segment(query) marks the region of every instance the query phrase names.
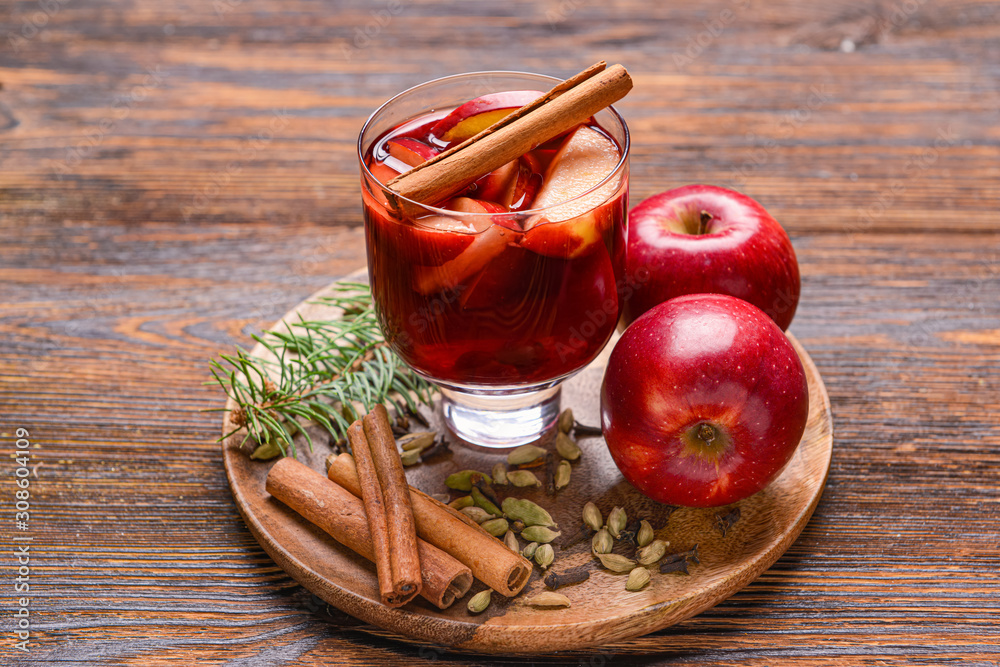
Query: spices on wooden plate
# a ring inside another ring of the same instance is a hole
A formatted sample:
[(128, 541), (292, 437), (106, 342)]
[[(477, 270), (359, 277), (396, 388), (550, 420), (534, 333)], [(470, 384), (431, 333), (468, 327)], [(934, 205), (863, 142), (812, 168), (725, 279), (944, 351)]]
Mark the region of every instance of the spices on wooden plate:
[(563, 608), (571, 606), (571, 601), (564, 595), (549, 591), (544, 591), (526, 600), (526, 604), (536, 607), (547, 608)]
[(473, 486), (473, 476), (479, 475), (488, 482), (492, 481), (486, 474), (473, 470), (464, 470), (452, 474), (447, 477), (444, 484), (449, 488), (455, 490), (469, 492)]
[(601, 562), (604, 567), (609, 570), (620, 573), (629, 572), (636, 566), (636, 562), (624, 556), (612, 553), (602, 554), (594, 554)]
[(592, 552), (595, 554), (607, 554), (611, 552), (614, 546), (613, 539), (607, 529), (602, 528), (597, 532), (595, 533), (592, 539)]
[(625, 530), (627, 523), (627, 516), (625, 510), (621, 507), (616, 506), (612, 509), (607, 521), (607, 528), (611, 535), (616, 539), (620, 538), (623, 530)]
[(532, 486), (537, 487), (541, 486), (541, 482), (533, 472), (526, 470), (513, 470), (507, 472), (507, 479), (509, 483), (516, 487), (527, 487)]
[(521, 445), (508, 453), (507, 460), (508, 465), (515, 466), (525, 465), (535, 461), (545, 456), (546, 450), (535, 445)]
[(651, 578), (648, 570), (644, 567), (635, 567), (629, 574), (626, 584), (626, 590), (632, 592), (638, 591), (648, 584)]
[(528, 526), (521, 533), (522, 538), (528, 540), (545, 544), (551, 543), (555, 539), (561, 535), (561, 531), (554, 531), (547, 527), (543, 526)]
[(557, 467), (554, 478), (554, 485), (556, 490), (560, 490), (569, 484), (571, 477), (571, 465), (567, 460), (562, 460)]
[(551, 544), (541, 544), (535, 551), (534, 556), (535, 562), (543, 569), (547, 569), (554, 561), (555, 554)]
[(477, 614), (481, 613), (487, 609), (490, 604), (492, 591), (491, 589), (487, 589), (475, 595), (470, 599), (467, 605), (467, 608), (470, 613)]
[(653, 541), (655, 535), (651, 525), (647, 520), (642, 520), (636, 535), (636, 542), (638, 547), (645, 547)]
[(655, 540), (648, 545), (639, 549), (637, 553), (637, 559), (640, 565), (651, 565), (659, 561), (665, 555), (667, 544), (664, 540)]
[(560, 432), (568, 434), (572, 430), (574, 423), (574, 416), (571, 408), (565, 408), (560, 414), (557, 420), (557, 427)]
[(530, 500), (509, 497), (504, 499), (502, 506), (502, 510), (509, 520), (522, 520), (526, 526), (538, 526), (555, 527), (556, 525), (548, 511)]
[(598, 507), (592, 502), (588, 501), (584, 507), (582, 517), (585, 524), (592, 530), (597, 531), (601, 530), (604, 524), (603, 517)]
[(579, 447), (566, 433), (560, 432), (556, 438), (556, 450), (563, 458), (571, 461), (575, 461), (580, 458), (582, 451)]

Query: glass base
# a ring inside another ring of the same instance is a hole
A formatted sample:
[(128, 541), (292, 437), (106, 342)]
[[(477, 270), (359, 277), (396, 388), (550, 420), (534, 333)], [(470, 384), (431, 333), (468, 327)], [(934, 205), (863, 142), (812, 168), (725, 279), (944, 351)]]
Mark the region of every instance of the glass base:
[(533, 442), (554, 425), (558, 417), (560, 402), (560, 386), (556, 386), (517, 394), (475, 394), (439, 386), (443, 399), (443, 414), (447, 425), (458, 436), (469, 443), (488, 448), (507, 448)]

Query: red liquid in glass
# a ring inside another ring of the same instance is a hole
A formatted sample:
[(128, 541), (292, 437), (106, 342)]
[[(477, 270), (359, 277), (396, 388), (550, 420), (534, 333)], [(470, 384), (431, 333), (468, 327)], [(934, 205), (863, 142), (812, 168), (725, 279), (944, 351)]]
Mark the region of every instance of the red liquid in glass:
[[(535, 385), (559, 379), (587, 364), (599, 353), (613, 332), (619, 317), (626, 234), (627, 170), (620, 170), (620, 180), (600, 190), (608, 196), (580, 216), (554, 222), (545, 221), (545, 212), (512, 215), (510, 211), (530, 211), (554, 159), (572, 131), (541, 146), (469, 187), (465, 193), (437, 206), (479, 213), (466, 224), (432, 213), (410, 220), (389, 209), (379, 185), (362, 176), (370, 280), (378, 315), (387, 340), (407, 364), (432, 379), (460, 385), (494, 386)], [(462, 139), (444, 140), (432, 130), (444, 114), (439, 112), (401, 125), (375, 140), (364, 159), (371, 172), (381, 183)], [(597, 131), (622, 150), (599, 126), (592, 122), (587, 127)]]

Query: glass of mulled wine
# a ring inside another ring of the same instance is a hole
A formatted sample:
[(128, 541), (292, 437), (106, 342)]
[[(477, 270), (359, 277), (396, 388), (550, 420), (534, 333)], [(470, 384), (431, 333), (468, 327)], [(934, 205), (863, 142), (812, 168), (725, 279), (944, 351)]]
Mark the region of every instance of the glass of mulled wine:
[(413, 370), (440, 387), (446, 424), (464, 441), (485, 447), (509, 447), (537, 440), (559, 415), (559, 384), (591, 362), (608, 342), (619, 320), (624, 273), (627, 220), (629, 134), (625, 122), (611, 106), (587, 121), (484, 176), (457, 195), (432, 206), (407, 200), (406, 214), (390, 204), (385, 184), (397, 175), (468, 138), (550, 89), (559, 80), (536, 74), (509, 72), (483, 72), (444, 77), (402, 92), (377, 109), (364, 126), (358, 142), (369, 276), (381, 328), (389, 345)]

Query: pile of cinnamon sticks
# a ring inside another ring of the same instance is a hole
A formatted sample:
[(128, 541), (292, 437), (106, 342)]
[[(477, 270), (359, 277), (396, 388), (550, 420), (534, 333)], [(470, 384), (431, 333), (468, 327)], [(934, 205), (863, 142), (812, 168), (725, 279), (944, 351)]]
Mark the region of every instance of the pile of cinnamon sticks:
[(531, 563), (510, 549), (461, 513), (407, 485), (386, 409), (380, 405), (350, 426), (348, 437), (354, 456), (345, 453), (329, 459), (328, 478), (291, 458), (282, 459), (270, 469), (266, 482), (267, 491), (356, 553), (375, 563), (381, 602), (392, 607), (402, 606), (419, 594), (442, 610), (469, 591), (474, 577), (505, 596), (517, 595), (531, 575)]

